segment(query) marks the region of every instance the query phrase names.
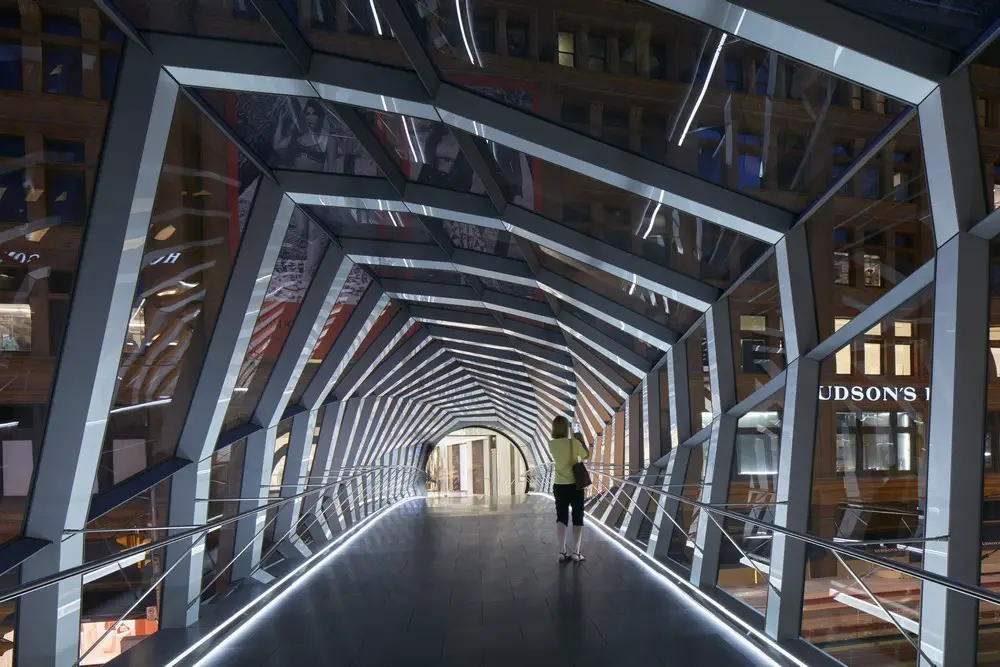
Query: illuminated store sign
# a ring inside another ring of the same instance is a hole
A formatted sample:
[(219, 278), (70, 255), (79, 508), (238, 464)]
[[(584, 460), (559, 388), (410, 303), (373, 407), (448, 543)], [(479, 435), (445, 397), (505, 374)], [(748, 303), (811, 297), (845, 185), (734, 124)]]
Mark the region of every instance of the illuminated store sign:
[(849, 400), (856, 401), (894, 401), (913, 402), (919, 400), (930, 400), (929, 387), (887, 387), (869, 386), (869, 387), (835, 385), (831, 386), (819, 386), (819, 400), (824, 401), (834, 400), (841, 401)]

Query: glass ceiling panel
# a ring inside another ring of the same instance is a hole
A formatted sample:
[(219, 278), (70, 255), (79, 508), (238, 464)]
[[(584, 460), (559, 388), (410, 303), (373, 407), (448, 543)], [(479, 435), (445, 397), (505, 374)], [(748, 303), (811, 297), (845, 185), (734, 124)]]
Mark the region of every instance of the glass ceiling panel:
[(379, 140), (408, 180), (458, 191), (485, 194), (485, 189), (460, 148), (457, 138), (445, 124), (381, 111), (358, 109), (359, 113), (367, 122)]
[(914, 119), (895, 135), (890, 148), (875, 156), (805, 223), (812, 266), (816, 309), (821, 340), (840, 328), (839, 322), (853, 318), (933, 257), (935, 249), (932, 215), (924, 172), (921, 136), (918, 119)]
[[(829, 140), (867, 143), (887, 127), (906, 105), (843, 79), (657, 7), (621, 0), (578, 7), (542, 25), (526, 11), (505, 10), (502, 16), (487, 2), (442, 3), (430, 12), (423, 3), (408, 3), (410, 19), (447, 81), (474, 92), (693, 175), (797, 211), (828, 186), (830, 169), (840, 158), (825, 151)], [(531, 178), (514, 177), (516, 204), (531, 202)], [(525, 161), (516, 155), (498, 155), (507, 173), (525, 173)], [(634, 25), (644, 25), (647, 37), (637, 41)], [(544, 101), (539, 81), (546, 81)]]
[(384, 16), (377, 4), (368, 0), (311, 0), (307, 2), (294, 2), (284, 1), (280, 3), (316, 50), (409, 69), (412, 67), (401, 46), (392, 33)]
[(511, 282), (501, 281), (491, 278), (479, 278), (486, 289), (520, 297), (536, 300), (544, 300), (544, 294), (538, 288)]
[[(764, 243), (691, 215), (595, 180), (551, 163), (531, 158), (530, 162), (538, 187), (535, 192), (536, 211), (577, 231), (644, 258), (724, 289), (749, 268), (769, 246)], [(487, 146), (485, 153), (490, 156), (493, 142), (477, 140)], [(503, 174), (499, 165), (494, 162), (493, 167), (498, 176)]]
[(662, 355), (661, 351), (631, 336), (604, 319), (596, 317), (569, 304), (563, 304), (563, 309), (592, 327), (640, 355), (648, 361), (654, 361)]
[(267, 94), (196, 89), (203, 99), (227, 122), (265, 164), (272, 168), (374, 177), (383, 175), (371, 157), (340, 119), (320, 99)]
[(456, 248), (464, 249), (513, 259), (524, 260), (524, 257), (512, 235), (508, 231), (453, 221), (442, 221), (442, 225)]
[(888, 2), (872, 3), (865, 0), (831, 0), (831, 2), (897, 29), (903, 30), (921, 39), (958, 52), (964, 52), (1000, 15), (1000, 0), (925, 0), (915, 1), (897, 0)]
[(543, 266), (564, 277), (644, 316), (649, 319), (680, 333), (685, 332), (701, 314), (691, 308), (627, 281), (623, 280), (548, 248), (540, 248), (543, 259)]
[[(419, 305), (426, 306), (430, 308), (454, 312), (472, 313), (486, 315), (492, 315), (492, 312), (484, 307), (480, 307), (458, 306), (433, 302), (432, 303), (424, 302), (419, 302)], [(499, 324), (494, 321), (493, 325), (499, 328)]]
[(359, 301), (372, 282), (371, 276), (359, 265), (355, 265), (349, 274), (340, 292), (314, 348), (298, 381), (289, 404), (293, 405), (297, 404), (318, 370), (319, 367), (356, 307)]
[(261, 43), (281, 44), (278, 36), (263, 19), (249, 0), (234, 2), (222, 2), (218, 0), (210, 2), (185, 3), (182, 11), (175, 2), (158, 2), (147, 0), (115, 0), (114, 4), (138, 30), (149, 30), (189, 36), (212, 37)]
[(383, 279), (428, 282), (439, 284), (456, 285), (467, 285), (460, 273), (452, 271), (432, 269), (413, 268), (401, 266), (381, 265), (372, 265), (368, 267), (378, 278)]
[(223, 432), (249, 422), (257, 402), (265, 387), (311, 282), (330, 243), (329, 237), (300, 210), (296, 209), (283, 241), (238, 377), (225, 417)]
[(339, 238), (363, 239), (428, 244), (434, 244), (433, 240), (417, 217), (407, 213), (399, 213), (391, 211), (332, 207), (308, 207), (326, 226), (329, 231)]

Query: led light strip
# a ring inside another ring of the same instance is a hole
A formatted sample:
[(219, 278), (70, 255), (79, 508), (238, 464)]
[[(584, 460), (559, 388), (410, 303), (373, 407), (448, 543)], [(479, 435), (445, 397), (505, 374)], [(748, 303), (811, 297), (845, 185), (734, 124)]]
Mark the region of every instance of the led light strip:
[[(228, 628), (273, 591), (282, 586), (296, 575), (319, 559), (331, 559), (373, 525), (375, 521), (402, 505), (421, 498), (423, 496), (404, 499), (366, 518), (348, 530), (339, 538), (304, 562), (274, 584), (271, 589), (253, 600), (233, 614), (201, 639), (164, 666), (175, 667), (204, 644)], [(253, 621), (259, 617), (266, 609), (285, 597), (317, 570), (313, 567), (300, 578), (268, 600), (236, 629), (194, 663), (194, 667), (208, 664), (213, 653), (223, 647), (253, 625)]]
[[(684, 595), (702, 604), (703, 610), (712, 621), (722, 627), (735, 639), (748, 646), (755, 652), (773, 664), (780, 665), (776, 661), (728, 624), (723, 621), (704, 607), (710, 606), (718, 611), (733, 623), (756, 637), (763, 643), (778, 652), (792, 663), (801, 667), (809, 667), (808, 664), (795, 657), (766, 634), (748, 623), (698, 588), (611, 530), (589, 511), (585, 511), (586, 516), (590, 518), (593, 524), (599, 527), (603, 536), (623, 553), (652, 574), (657, 576)], [(554, 500), (552, 495), (540, 492), (532, 491), (527, 494)]]

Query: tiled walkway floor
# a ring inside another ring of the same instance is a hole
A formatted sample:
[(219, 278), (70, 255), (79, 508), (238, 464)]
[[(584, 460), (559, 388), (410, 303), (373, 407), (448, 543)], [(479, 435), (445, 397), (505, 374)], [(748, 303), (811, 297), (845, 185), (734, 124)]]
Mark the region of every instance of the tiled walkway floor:
[(735, 666), (759, 664), (741, 654), (690, 603), (624, 556), (595, 531), (585, 537), (586, 564), (557, 563), (553, 513), (548, 499), (532, 496), (493, 504), (484, 499), (418, 499), (394, 509), (267, 612), (266, 617), (216, 653), (208, 663), (216, 666), (384, 665), (527, 666), (656, 665)]

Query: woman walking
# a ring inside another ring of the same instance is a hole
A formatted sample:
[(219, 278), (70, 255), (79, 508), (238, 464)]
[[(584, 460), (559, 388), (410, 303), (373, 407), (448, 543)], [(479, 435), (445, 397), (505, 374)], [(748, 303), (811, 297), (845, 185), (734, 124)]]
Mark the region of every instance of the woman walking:
[[(552, 438), (548, 444), (555, 466), (553, 493), (555, 499), (557, 528), (557, 541), (560, 548), (560, 561), (582, 562), (586, 559), (580, 552), (582, 540), (584, 505), (584, 490), (577, 488), (572, 468), (580, 460), (587, 460), (590, 455), (589, 449), (578, 439), (570, 436), (569, 423), (565, 417), (558, 416), (552, 421)], [(566, 541), (570, 506), (572, 506), (572, 532), (573, 544), (571, 552), (567, 547)]]

